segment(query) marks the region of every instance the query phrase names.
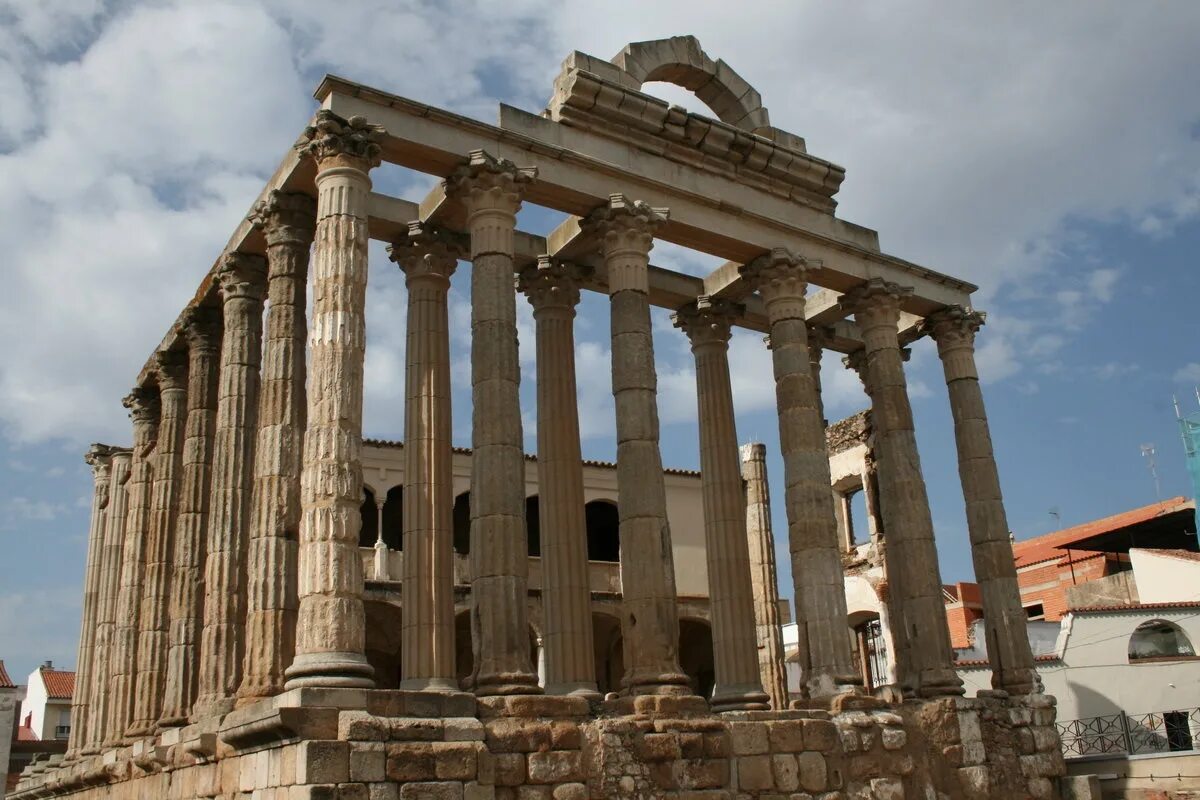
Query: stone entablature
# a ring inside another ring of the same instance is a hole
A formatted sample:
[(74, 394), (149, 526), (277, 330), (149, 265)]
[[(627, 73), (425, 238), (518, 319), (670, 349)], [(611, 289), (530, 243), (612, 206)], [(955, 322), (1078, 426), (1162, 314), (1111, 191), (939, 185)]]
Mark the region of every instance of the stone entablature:
[[(1007, 660), (989, 696), (963, 701), (944, 626), (936, 548), (905, 378), (905, 345), (924, 334), (937, 340), (951, 400), (974, 558), (986, 611), (1020, 602), (995, 550), (1007, 531), (973, 353), (981, 316), (970, 309), (971, 284), (880, 252), (876, 233), (833, 216), (843, 170), (809, 155), (800, 138), (772, 128), (757, 91), (688, 37), (630, 44), (605, 67), (591, 56), (571, 56), (545, 116), (504, 107), (495, 126), (327, 75), (316, 92), (320, 107), (129, 392), (134, 447), (96, 474), (96, 502), (83, 615), (98, 622), (69, 759), (34, 765), (16, 796), (341, 799), (580, 800), (585, 797), (872, 797), (1053, 797), (1053, 699), (1038, 692), (1019, 616), (991, 632)], [(822, 350), (846, 352), (873, 403), (871, 449), (887, 549), (896, 670), (875, 697), (864, 691), (852, 662), (819, 375)], [(787, 708), (761, 658), (757, 614), (771, 603), (762, 492), (749, 504), (739, 468), (727, 343), (733, 325), (770, 334), (803, 691)], [(393, 574), (386, 545), (363, 563), (364, 485), (372, 480), (362, 432), (369, 239), (385, 240), (408, 285), (401, 591), (366, 576)], [(579, 505), (586, 502), (574, 385), (573, 304), (583, 289), (608, 296), (618, 457), (611, 475), (620, 541), (620, 603), (593, 595)], [(675, 530), (660, 439), (651, 306), (669, 307), (697, 357), (701, 524)], [(471, 261), (471, 423), (468, 597), (456, 583), (453, 507), (455, 480), (446, 293), (459, 258)], [(516, 302), (533, 303), (538, 357), (538, 462), (524, 459)], [(546, 506), (540, 628), (546, 664), (532, 645), (528, 535), (530, 467)], [(689, 674), (683, 633), (693, 597), (704, 594), (712, 627), (712, 674)], [(438, 178), (421, 203), (372, 192), (371, 171), (385, 161)], [(705, 277), (682, 275), (649, 262), (657, 238), (729, 260)], [(676, 111), (638, 91), (645, 80), (670, 80), (695, 91), (723, 121)], [(608, 669), (607, 687), (586, 649), (596, 602), (610, 602)], [(546, 237), (517, 230), (516, 213), (529, 203), (569, 215)], [(706, 566), (677, 571), (677, 552)], [(312, 275), (311, 309), (301, 286), (306, 270)]]

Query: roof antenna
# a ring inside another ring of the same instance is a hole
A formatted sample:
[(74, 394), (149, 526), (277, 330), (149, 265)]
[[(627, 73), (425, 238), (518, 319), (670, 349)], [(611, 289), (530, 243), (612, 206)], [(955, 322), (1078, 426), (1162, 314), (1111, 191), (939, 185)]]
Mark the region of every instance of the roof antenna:
[(1142, 444), (1140, 448), (1142, 456), (1146, 459), (1146, 463), (1154, 482), (1155, 487), (1156, 501), (1162, 503), (1160, 483), (1156, 465), (1156, 448), (1152, 442), (1147, 444)]
[(1055, 529), (1058, 529), (1061, 525), (1061, 516), (1059, 508), (1057, 506), (1049, 509), (1048, 513), (1054, 520)]

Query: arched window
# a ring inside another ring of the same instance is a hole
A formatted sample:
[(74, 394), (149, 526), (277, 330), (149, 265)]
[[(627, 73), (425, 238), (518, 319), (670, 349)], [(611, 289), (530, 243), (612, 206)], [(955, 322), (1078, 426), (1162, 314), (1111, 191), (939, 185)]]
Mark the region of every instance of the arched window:
[(1186, 635), (1176, 624), (1163, 620), (1152, 620), (1140, 624), (1133, 633), (1129, 642), (1128, 655), (1129, 661), (1183, 658), (1195, 658), (1194, 648)]
[(588, 557), (590, 561), (620, 562), (619, 518), (617, 506), (609, 500), (594, 500), (585, 504), (585, 511)]

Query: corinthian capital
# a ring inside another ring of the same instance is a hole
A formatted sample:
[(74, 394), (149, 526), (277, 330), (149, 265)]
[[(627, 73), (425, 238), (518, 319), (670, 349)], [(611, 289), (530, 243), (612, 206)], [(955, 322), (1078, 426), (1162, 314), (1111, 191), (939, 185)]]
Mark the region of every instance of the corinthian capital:
[(332, 161), (334, 166), (342, 165), (354, 167), (365, 171), (380, 164), (381, 142), (385, 132), (382, 126), (370, 123), (363, 117), (357, 116), (346, 119), (327, 109), (318, 111), (312, 125), (308, 126), (295, 147), (302, 154), (313, 158), (321, 169), (325, 161)]
[(113, 455), (120, 449), (115, 447), (99, 443), (93, 443), (85, 453), (84, 460), (92, 469), (95, 478), (99, 481), (107, 477), (111, 469), (111, 462)]
[(803, 319), (805, 314), (805, 297), (810, 271), (821, 266), (821, 261), (810, 260), (793, 253), (786, 248), (775, 248), (739, 268), (739, 273), (751, 288), (759, 292), (766, 306), (769, 318), (772, 322), (785, 319)]
[(582, 229), (598, 237), (605, 257), (624, 252), (633, 252), (643, 255), (648, 254), (653, 245), (654, 234), (669, 218), (669, 209), (652, 207), (643, 201), (633, 201), (621, 194), (611, 194), (608, 203), (592, 211), (581, 223)]
[(160, 400), (159, 393), (156, 389), (151, 387), (137, 386), (132, 389), (130, 393), (123, 398), (122, 403), (125, 408), (129, 410), (129, 415), (136, 427), (139, 425), (156, 424), (160, 413)]
[(201, 352), (212, 354), (219, 352), (222, 329), (222, 320), (220, 308), (209, 305), (199, 305), (186, 308), (180, 318), (180, 328), (187, 339), (189, 351)]
[(537, 168), (520, 168), (507, 159), (497, 158), (482, 150), (474, 150), (469, 153), (467, 162), (456, 169), (445, 181), (445, 188), (448, 196), (456, 198), (466, 206), (468, 215), (483, 211), (497, 211), (515, 215), (520, 206), (525, 189), (537, 177)]
[(855, 315), (856, 320), (865, 333), (868, 329), (883, 325), (897, 326), (899, 319), (900, 303), (913, 292), (911, 287), (906, 287), (878, 278), (872, 278), (847, 292), (840, 298), (839, 305), (844, 312)]
[(959, 305), (951, 305), (929, 315), (921, 322), (920, 331), (931, 336), (942, 351), (957, 349), (963, 347), (973, 347), (976, 334), (985, 321), (987, 315)]
[(292, 244), (306, 249), (313, 241), (316, 219), (316, 201), (307, 194), (283, 192), (272, 189), (265, 198), (257, 202), (247, 218), (254, 226), (262, 230), (269, 246), (280, 244)]
[(688, 337), (693, 349), (711, 345), (727, 346), (730, 339), (732, 326), (741, 316), (744, 310), (739, 304), (703, 295), (676, 311), (671, 317), (674, 327), (681, 329)]
[(518, 290), (525, 294), (533, 308), (535, 315), (545, 310), (560, 309), (573, 313), (575, 307), (580, 299), (579, 281), (590, 272), (590, 268), (558, 260), (546, 255), (538, 256), (537, 264), (527, 267), (520, 272), (517, 281)]
[(225, 254), (217, 275), (223, 300), (227, 301), (236, 298), (242, 298), (260, 301), (264, 299), (267, 287), (267, 262), (262, 256), (237, 252)]
[(155, 362), (158, 379), (158, 384), (161, 391), (186, 390), (187, 386), (188, 361), (186, 353), (181, 350), (168, 350), (155, 353)]
[(455, 270), (459, 259), (465, 257), (469, 251), (469, 237), (423, 222), (410, 222), (407, 237), (388, 246), (389, 259), (396, 263), (405, 274), (408, 282), (425, 278), (440, 280), (448, 287), (450, 278)]

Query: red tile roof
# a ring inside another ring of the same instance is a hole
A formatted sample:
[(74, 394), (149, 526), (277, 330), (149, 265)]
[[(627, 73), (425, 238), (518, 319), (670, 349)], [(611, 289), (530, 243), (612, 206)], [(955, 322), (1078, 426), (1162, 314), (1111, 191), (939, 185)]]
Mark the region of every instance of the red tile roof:
[[(1091, 537), (1148, 521), (1157, 517), (1190, 507), (1191, 502), (1187, 497), (1179, 496), (1157, 503), (1124, 512), (1031, 539), (1014, 543), (1013, 548), (1017, 569), (1033, 564), (1065, 557), (1068, 545)], [(1088, 553), (1087, 558), (1103, 555)]]
[[(985, 667), (990, 666), (990, 659), (970, 659), (955, 661), (954, 667)], [(1058, 662), (1060, 658), (1057, 654), (1034, 655), (1034, 661), (1040, 663)]]
[(75, 681), (75, 672), (50, 669), (43, 668), (38, 669), (46, 688), (47, 694), (50, 699), (71, 699), (74, 691)]
[(16, 684), (13, 683), (6, 670), (3, 660), (0, 660), (0, 688), (15, 688)]
[(16, 741), (41, 741), (30, 727), (22, 725), (17, 728), (17, 737)]
[(1200, 552), (1196, 552), (1180, 549), (1153, 549), (1143, 548), (1142, 551), (1157, 555), (1161, 555), (1184, 560), (1200, 562)]
[(1147, 611), (1194, 608), (1200, 608), (1200, 601), (1179, 601), (1177, 602), (1168, 602), (1144, 604), (1118, 604), (1098, 606), (1092, 606), (1070, 609), (1071, 613), (1080, 614), (1103, 612), (1130, 611)]

